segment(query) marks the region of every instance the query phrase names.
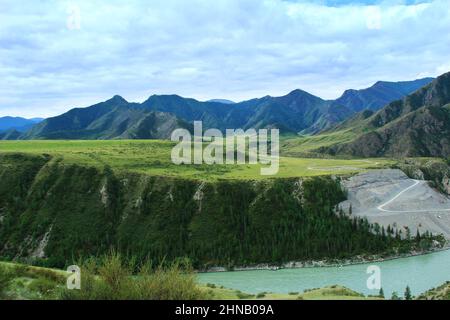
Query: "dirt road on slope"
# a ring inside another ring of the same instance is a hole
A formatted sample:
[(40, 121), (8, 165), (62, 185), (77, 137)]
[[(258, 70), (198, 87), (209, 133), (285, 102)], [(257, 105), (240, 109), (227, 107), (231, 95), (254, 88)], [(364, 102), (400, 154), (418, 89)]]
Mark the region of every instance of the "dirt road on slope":
[(405, 227), (409, 228), (414, 236), (418, 228), (422, 233), (428, 230), (434, 234), (442, 234), (450, 240), (450, 198), (431, 188), (426, 181), (415, 180), (408, 178), (401, 170), (389, 169), (387, 170), (374, 170), (354, 176), (343, 182), (344, 187), (348, 190), (348, 201), (341, 203), (341, 207), (348, 212), (350, 204), (354, 215), (366, 217), (372, 223), (377, 223), (384, 226), (396, 226), (404, 232)]

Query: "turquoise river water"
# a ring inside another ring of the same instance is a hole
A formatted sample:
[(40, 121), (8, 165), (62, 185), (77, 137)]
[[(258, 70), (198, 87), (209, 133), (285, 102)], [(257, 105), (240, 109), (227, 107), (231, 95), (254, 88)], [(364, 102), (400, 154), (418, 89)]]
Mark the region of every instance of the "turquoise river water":
[(413, 294), (417, 295), (442, 284), (450, 280), (450, 250), (430, 254), (381, 262), (340, 267), (326, 267), (291, 269), (283, 269), (275, 271), (263, 270), (231, 272), (203, 273), (199, 274), (198, 278), (201, 283), (211, 283), (253, 294), (264, 292), (284, 293), (295, 292), (302, 292), (306, 289), (318, 288), (338, 284), (365, 294), (377, 294), (378, 290), (369, 290), (367, 286), (367, 279), (371, 276), (367, 272), (368, 266), (373, 265), (380, 267), (381, 273), (381, 285), (385, 293), (386, 297), (390, 297), (393, 291), (403, 294), (407, 285), (409, 285)]

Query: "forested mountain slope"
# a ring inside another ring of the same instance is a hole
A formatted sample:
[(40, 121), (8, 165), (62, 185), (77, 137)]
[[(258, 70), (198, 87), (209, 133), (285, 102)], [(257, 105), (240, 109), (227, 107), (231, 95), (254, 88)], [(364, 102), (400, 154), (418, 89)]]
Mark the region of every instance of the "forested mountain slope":
[(430, 84), (403, 99), (391, 103), (373, 115), (361, 116), (341, 125), (337, 130), (346, 129), (357, 133), (357, 138), (350, 142), (322, 148), (318, 151), (333, 154), (341, 154), (364, 157), (391, 156), (397, 157), (416, 156), (448, 157), (450, 153), (450, 72), (441, 76)]

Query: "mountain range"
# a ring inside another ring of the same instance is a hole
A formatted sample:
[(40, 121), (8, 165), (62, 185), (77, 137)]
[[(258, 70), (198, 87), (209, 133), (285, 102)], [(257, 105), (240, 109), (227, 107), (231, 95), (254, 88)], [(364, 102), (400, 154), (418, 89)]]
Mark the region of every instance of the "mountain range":
[(4, 117), (0, 117), (0, 140), (14, 140), (20, 137), (22, 133), (28, 130), (36, 124), (44, 120), (43, 118), (37, 118), (27, 119), (20, 117), (13, 117), (8, 116)]
[(435, 78), (426, 78), (413, 81), (392, 82), (380, 81), (369, 88), (361, 90), (348, 90), (344, 92), (345, 93), (332, 104), (335, 106), (343, 106), (355, 112), (359, 112), (365, 109), (376, 111), (393, 101), (401, 99), (433, 81)]
[(25, 132), (21, 132), (13, 128), (8, 134), (4, 133), (0, 139), (162, 139), (169, 138), (172, 131), (180, 127), (190, 129), (194, 120), (202, 120), (204, 128), (216, 128), (223, 130), (230, 128), (279, 128), (282, 133), (317, 133), (331, 128), (362, 110), (377, 110), (386, 104), (413, 92), (432, 81), (432, 77), (408, 82), (379, 82), (369, 88), (361, 90), (348, 90), (338, 100), (325, 100), (299, 89), (293, 91), (283, 97), (274, 97), (268, 96), (237, 103), (220, 99), (203, 102), (174, 95), (154, 95), (142, 103), (130, 103), (120, 96), (116, 96), (104, 102), (85, 108), (75, 108), (59, 116), (46, 119), (35, 125)]
[(450, 156), (450, 73), (446, 73), (427, 85), (402, 99), (390, 103), (377, 112), (365, 111), (356, 115), (352, 118), (335, 127), (332, 131), (336, 132), (343, 131), (350, 132), (356, 136), (351, 142), (339, 143), (319, 149), (320, 152), (335, 155), (346, 155), (362, 157), (379, 157), (383, 156), (396, 157), (413, 157), (417, 156), (446, 157)]
[(0, 132), (4, 132), (9, 130), (14, 129), (20, 132), (23, 132), (27, 130), (37, 123), (41, 122), (44, 118), (37, 118), (27, 119), (20, 117), (11, 117), (8, 116), (4, 117), (0, 117)]

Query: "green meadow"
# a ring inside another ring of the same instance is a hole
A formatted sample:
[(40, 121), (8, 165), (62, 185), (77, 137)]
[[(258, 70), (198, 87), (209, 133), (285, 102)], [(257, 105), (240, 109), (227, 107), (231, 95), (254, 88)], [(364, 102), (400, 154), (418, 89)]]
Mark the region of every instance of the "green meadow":
[(350, 129), (346, 130), (343, 130), (331, 132), (327, 132), (317, 135), (289, 136), (281, 137), (280, 146), (282, 154), (289, 156), (298, 156), (314, 154), (314, 150), (315, 150), (321, 147), (328, 147), (337, 143), (344, 143), (352, 141), (356, 136), (355, 132)]
[[(244, 165), (174, 165), (171, 160), (171, 151), (176, 143), (170, 141), (148, 140), (87, 140), (55, 141), (33, 140), (31, 141), (0, 141), (0, 154), (5, 153), (48, 154), (57, 159), (61, 159), (63, 164), (75, 164), (102, 167), (107, 165), (117, 172), (134, 172), (160, 176), (175, 176), (190, 179), (203, 179), (207, 180), (228, 179), (259, 179), (313, 176), (335, 174), (346, 174), (360, 172), (370, 168), (379, 168), (393, 165), (395, 161), (387, 159), (354, 159), (350, 160), (338, 159), (323, 159), (288, 157), (280, 157), (280, 170), (276, 176), (262, 176), (260, 172), (261, 166), (269, 166), (260, 164), (252, 165), (248, 164)], [(294, 140), (288, 142), (294, 145)]]

